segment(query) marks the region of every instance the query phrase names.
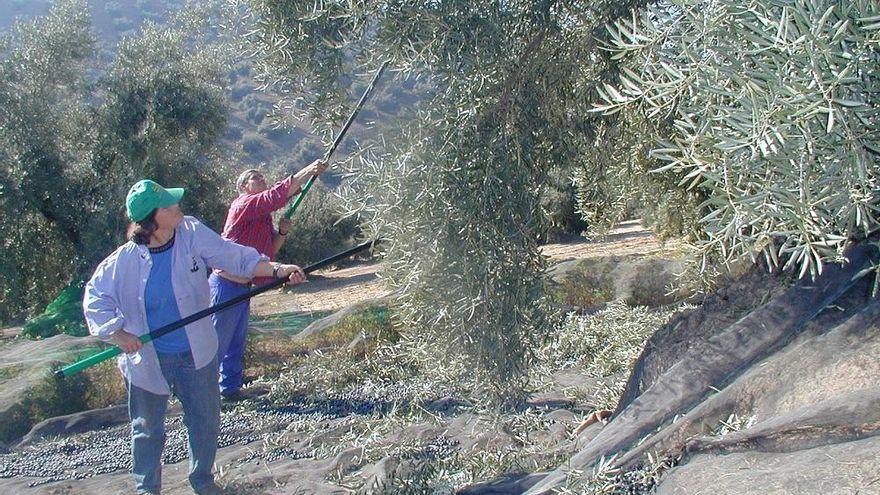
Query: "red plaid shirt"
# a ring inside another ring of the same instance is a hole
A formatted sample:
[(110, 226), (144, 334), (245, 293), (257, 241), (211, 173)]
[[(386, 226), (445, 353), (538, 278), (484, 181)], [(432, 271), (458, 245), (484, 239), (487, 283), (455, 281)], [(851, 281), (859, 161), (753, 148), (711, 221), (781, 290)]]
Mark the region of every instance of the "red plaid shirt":
[(272, 252), (274, 228), (271, 214), (285, 205), (288, 201), (293, 179), (291, 175), (276, 183), (268, 189), (262, 192), (254, 194), (243, 193), (233, 201), (230, 207), (223, 232), (222, 237), (242, 245), (253, 247), (262, 254), (274, 259), (275, 253)]

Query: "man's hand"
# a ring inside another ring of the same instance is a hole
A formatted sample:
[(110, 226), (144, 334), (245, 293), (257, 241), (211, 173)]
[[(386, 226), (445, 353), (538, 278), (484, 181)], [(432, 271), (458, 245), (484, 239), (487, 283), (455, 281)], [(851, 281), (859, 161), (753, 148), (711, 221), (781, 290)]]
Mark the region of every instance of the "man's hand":
[(293, 177), (292, 187), (290, 193), (291, 198), (296, 194), (300, 192), (302, 186), (309, 180), (317, 176), (326, 171), (328, 164), (324, 159), (318, 159), (294, 174)]
[(292, 220), (288, 218), (281, 218), (278, 223), (278, 234), (282, 236), (286, 236), (290, 231), (292, 227)]
[(110, 337), (114, 344), (122, 350), (126, 354), (135, 353), (143, 347), (143, 342), (136, 336), (122, 329), (121, 329), (113, 333), (112, 333)]
[(323, 159), (317, 159), (309, 165), (304, 169), (310, 177), (315, 176), (322, 174), (326, 170), (328, 166), (328, 162)]

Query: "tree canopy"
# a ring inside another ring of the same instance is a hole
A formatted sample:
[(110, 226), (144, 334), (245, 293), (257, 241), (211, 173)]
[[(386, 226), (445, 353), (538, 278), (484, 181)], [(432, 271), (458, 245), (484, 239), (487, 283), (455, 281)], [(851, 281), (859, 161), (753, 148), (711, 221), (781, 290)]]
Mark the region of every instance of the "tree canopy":
[(610, 26), (610, 49), (624, 68), (615, 82), (601, 87), (602, 111), (644, 116), (666, 124), (660, 128), (629, 118), (634, 132), (650, 144), (650, 155), (659, 162), (652, 172), (680, 175), (679, 188), (700, 193), (704, 200), (699, 207), (697, 250), (703, 255), (725, 261), (763, 255), (770, 267), (792, 267), (802, 275), (818, 275), (825, 263), (841, 261), (851, 243), (863, 240), (878, 228), (880, 190), (878, 100), (880, 80), (880, 3), (869, 1), (778, 0), (767, 2), (714, 1), (653, 4)]
[(433, 356), (463, 355), (487, 388), (508, 399), (520, 391), (530, 352), (548, 321), (541, 304), (543, 262), (536, 243), (547, 221), (536, 193), (555, 168), (571, 175), (580, 199), (580, 210), (595, 232), (633, 213), (645, 216), (660, 233), (690, 236), (705, 259), (715, 263), (764, 253), (772, 265), (796, 266), (802, 274), (818, 273), (823, 263), (836, 261), (854, 236), (867, 236), (877, 225), (877, 3), (866, 1), (780, 0), (769, 2), (420, 1), (382, 0), (296, 2), (255, 0), (229, 3), (243, 9), (245, 40), (262, 63), (262, 80), (288, 94), (287, 110), (309, 115), (327, 129), (346, 112), (348, 83), (387, 59), (398, 72), (430, 80), (434, 89), (399, 136), (352, 167), (353, 208), (365, 215), (374, 230), (394, 239), (388, 250), (389, 281), (402, 292), (402, 320), (417, 348), (433, 348)]
[(250, 1), (243, 30), (261, 61), (263, 80), (290, 94), (287, 109), (307, 113), (330, 130), (332, 122), (346, 113), (347, 84), (359, 74), (367, 73), (387, 59), (398, 73), (429, 80), (434, 91), (414, 112), (400, 136), (381, 150), (365, 154), (352, 168), (351, 193), (352, 207), (366, 216), (371, 229), (393, 239), (387, 249), (389, 282), (401, 290), (399, 314), (415, 349), (424, 349), (427, 356), (463, 356), (463, 367), (477, 372), (464, 375), (478, 380), (489, 396), (515, 402), (522, 395), (530, 354), (548, 326), (543, 298), (543, 262), (537, 243), (547, 224), (538, 193), (554, 169), (570, 167), (584, 147), (596, 116), (588, 112), (592, 76), (602, 79), (607, 59), (599, 52), (593, 28), (627, 11), (631, 3), (609, 2), (368, 1), (354, 2), (298, 2)]

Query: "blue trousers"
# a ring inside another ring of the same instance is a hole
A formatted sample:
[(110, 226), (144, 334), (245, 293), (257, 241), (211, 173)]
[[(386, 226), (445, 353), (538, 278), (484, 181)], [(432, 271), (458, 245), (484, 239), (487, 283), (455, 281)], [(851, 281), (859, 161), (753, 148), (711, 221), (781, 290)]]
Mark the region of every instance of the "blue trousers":
[[(214, 482), (212, 470), (218, 445), (220, 417), (220, 401), (216, 384), (217, 368), (216, 359), (200, 369), (196, 369), (190, 352), (177, 354), (159, 354), (159, 361), (162, 372), (175, 396), (180, 400), (184, 413), (183, 420), (188, 432), (189, 482), (195, 491), (205, 487)], [(132, 432), (132, 470), (138, 492), (159, 492), (161, 488), (161, 460), (165, 439), (165, 417), (169, 396), (153, 394), (128, 383), (128, 403)]]
[[(233, 394), (241, 388), (243, 375), (243, 365), (242, 361), (246, 345), (250, 307), (249, 299), (211, 315), (218, 338), (219, 386), (221, 393), (225, 395)], [(209, 280), (212, 298), (211, 306), (224, 302), (249, 291), (249, 287), (226, 280), (212, 273)]]

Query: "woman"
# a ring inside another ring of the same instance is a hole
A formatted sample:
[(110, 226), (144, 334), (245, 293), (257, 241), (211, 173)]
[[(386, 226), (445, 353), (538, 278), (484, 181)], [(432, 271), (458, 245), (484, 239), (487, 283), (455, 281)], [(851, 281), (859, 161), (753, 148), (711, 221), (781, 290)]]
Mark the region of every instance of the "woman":
[(132, 427), (132, 468), (138, 493), (159, 493), (161, 486), (161, 456), (164, 443), (164, 420), (169, 395), (173, 392), (183, 406), (190, 458), (189, 482), (197, 494), (219, 493), (212, 474), (219, 431), (220, 406), (218, 386), (217, 337), (210, 318), (204, 318), (143, 345), (138, 337), (208, 307), (210, 302), (207, 267), (218, 268), (238, 276), (288, 278), (290, 283), (302, 283), (306, 276), (298, 266), (273, 264), (254, 249), (227, 241), (192, 217), (184, 217), (178, 204), (185, 191), (180, 188), (166, 189), (151, 180), (141, 180), (128, 193), (126, 203), (128, 217), (134, 222), (129, 228), (128, 241), (100, 263), (85, 289), (84, 314), (91, 333), (118, 346), (124, 353), (117, 362), (127, 384), (129, 413)]

